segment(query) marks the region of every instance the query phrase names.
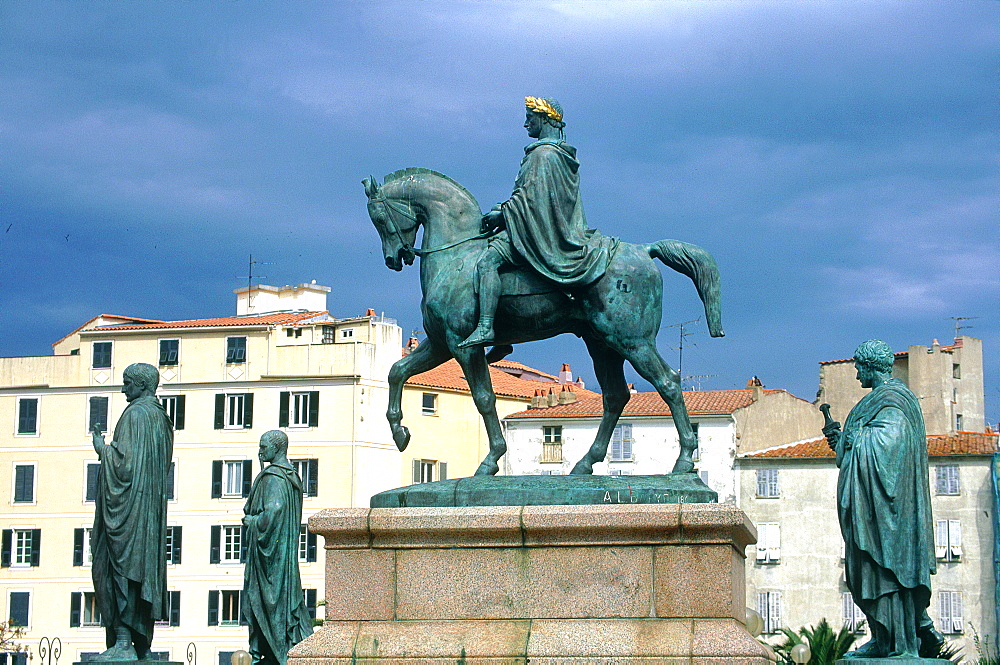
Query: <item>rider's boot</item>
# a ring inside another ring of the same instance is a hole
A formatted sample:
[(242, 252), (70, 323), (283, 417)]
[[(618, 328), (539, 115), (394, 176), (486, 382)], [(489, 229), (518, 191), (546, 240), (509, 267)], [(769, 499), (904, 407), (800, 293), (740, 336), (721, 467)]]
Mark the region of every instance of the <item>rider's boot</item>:
[(462, 348), (492, 344), (494, 340), (494, 335), (493, 324), (494, 316), (490, 315), (483, 315), (477, 327), (470, 336), (458, 345), (461, 349)]

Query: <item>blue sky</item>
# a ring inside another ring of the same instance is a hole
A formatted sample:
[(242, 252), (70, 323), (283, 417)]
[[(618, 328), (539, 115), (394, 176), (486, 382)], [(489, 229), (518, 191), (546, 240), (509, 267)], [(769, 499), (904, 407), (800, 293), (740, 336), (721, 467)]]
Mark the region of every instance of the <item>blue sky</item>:
[[(0, 355), (47, 355), (50, 344), (98, 312), (171, 319), (228, 315), (252, 253), (268, 285), (317, 281), (333, 288), (328, 302), (334, 316), (355, 316), (370, 307), (398, 319), (405, 332), (420, 330), (418, 271), (385, 269), (359, 180), (409, 166), (433, 167), (466, 185), (485, 209), (508, 196), (525, 143), (522, 96), (555, 96), (564, 106), (567, 138), (580, 152), (583, 200), (590, 225), (634, 243), (672, 237), (701, 245), (715, 254), (723, 273), (725, 339), (709, 339), (704, 324), (689, 326), (682, 371), (709, 389), (742, 387), (750, 376), (812, 400), (820, 361), (848, 356), (861, 340), (879, 336), (897, 349), (953, 338), (955, 317), (975, 317), (964, 332), (985, 340), (987, 419), (1000, 420), (1000, 232), (1000, 2), (391, 2), (0, 2)], [(676, 365), (678, 324), (702, 314), (693, 287), (684, 278), (666, 273), (661, 352)], [(552, 373), (565, 361), (594, 386), (583, 343), (564, 337), (521, 347), (514, 357)]]

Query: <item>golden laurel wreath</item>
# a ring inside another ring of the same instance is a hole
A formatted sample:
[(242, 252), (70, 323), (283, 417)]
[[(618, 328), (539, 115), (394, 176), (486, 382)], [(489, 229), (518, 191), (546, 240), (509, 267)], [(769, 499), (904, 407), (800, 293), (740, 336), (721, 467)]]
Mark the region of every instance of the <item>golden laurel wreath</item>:
[(525, 104), (528, 109), (535, 112), (543, 113), (550, 118), (557, 121), (561, 121), (563, 115), (557, 111), (547, 102), (542, 98), (527, 96), (525, 99)]

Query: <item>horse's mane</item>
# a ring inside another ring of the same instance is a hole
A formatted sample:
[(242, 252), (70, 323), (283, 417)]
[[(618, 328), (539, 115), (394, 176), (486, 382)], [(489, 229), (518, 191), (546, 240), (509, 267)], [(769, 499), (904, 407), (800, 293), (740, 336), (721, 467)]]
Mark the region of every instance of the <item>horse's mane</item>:
[(446, 175), (431, 169), (419, 167), (409, 167), (387, 174), (384, 178), (384, 185), (396, 180), (405, 176), (423, 174), (433, 175), (442, 179), (449, 183), (466, 195), (475, 206), (479, 210), (479, 205), (474, 195), (458, 182)]

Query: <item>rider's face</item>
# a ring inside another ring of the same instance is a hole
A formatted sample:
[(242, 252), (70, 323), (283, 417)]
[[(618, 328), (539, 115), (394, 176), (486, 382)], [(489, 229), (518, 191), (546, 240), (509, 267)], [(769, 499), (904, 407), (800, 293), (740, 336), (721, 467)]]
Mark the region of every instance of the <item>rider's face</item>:
[(534, 138), (538, 138), (540, 135), (543, 123), (544, 122), (542, 114), (531, 111), (527, 111), (524, 127), (527, 131), (529, 137)]

